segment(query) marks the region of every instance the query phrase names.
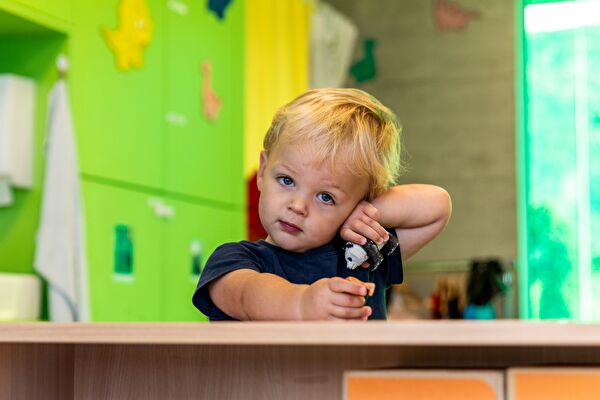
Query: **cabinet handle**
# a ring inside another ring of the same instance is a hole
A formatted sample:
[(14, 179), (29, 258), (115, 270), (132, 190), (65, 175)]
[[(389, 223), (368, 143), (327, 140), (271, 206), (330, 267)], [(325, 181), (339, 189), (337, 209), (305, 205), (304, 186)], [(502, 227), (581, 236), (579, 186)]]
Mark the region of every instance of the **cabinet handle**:
[(186, 116), (183, 114), (170, 111), (166, 113), (165, 118), (168, 123), (174, 126), (185, 126), (188, 124), (188, 120)]
[(170, 11), (181, 16), (185, 16), (188, 15), (189, 11), (188, 5), (179, 0), (169, 0), (167, 4)]
[(175, 214), (175, 208), (172, 206), (167, 204), (160, 199), (156, 198), (150, 198), (148, 201), (148, 205), (153, 209), (156, 217), (160, 219), (170, 220), (174, 218)]

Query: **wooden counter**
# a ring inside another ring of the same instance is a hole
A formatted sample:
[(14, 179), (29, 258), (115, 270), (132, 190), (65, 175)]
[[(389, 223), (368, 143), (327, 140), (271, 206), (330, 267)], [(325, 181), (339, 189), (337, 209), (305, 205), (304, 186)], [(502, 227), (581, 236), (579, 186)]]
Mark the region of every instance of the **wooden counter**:
[(54, 324), (50, 323), (0, 324), (0, 399), (266, 399), (341, 399), (343, 372), (347, 370), (393, 368), (502, 368), (513, 366), (600, 365), (600, 324), (537, 323), (510, 321), (476, 322), (426, 321), (420, 322), (314, 323), (214, 323), (210, 324), (168, 323)]

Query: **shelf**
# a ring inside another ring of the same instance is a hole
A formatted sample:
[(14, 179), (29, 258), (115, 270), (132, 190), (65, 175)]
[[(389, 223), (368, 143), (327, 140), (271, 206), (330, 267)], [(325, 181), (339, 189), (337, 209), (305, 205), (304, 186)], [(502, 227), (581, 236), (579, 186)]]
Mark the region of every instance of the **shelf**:
[(406, 347), (417, 346), (483, 346), (506, 347), (541, 346), (562, 348), (600, 346), (600, 324), (580, 324), (553, 322), (499, 321), (433, 321), (346, 323), (318, 322), (255, 322), (183, 323), (99, 323), (83, 324), (30, 323), (0, 324), (0, 343), (11, 343), (130, 344), (243, 345), (293, 345), (392, 346)]
[(0, 0), (0, 35), (4, 36), (9, 35), (48, 34), (56, 33), (63, 34), (68, 34), (71, 28), (71, 24), (67, 21), (13, 1), (4, 0)]

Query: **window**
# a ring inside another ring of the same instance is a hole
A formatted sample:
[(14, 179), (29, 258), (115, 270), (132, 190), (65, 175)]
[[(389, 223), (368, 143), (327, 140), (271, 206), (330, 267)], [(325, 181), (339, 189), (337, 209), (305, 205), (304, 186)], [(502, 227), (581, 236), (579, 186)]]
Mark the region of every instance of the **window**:
[(534, 319), (565, 318), (584, 321), (600, 320), (600, 0), (595, 0), (552, 2), (527, 1), (519, 6), (521, 20), (518, 24), (520, 32), (517, 103), (520, 124), (518, 129), (519, 159), (519, 248), (521, 317)]

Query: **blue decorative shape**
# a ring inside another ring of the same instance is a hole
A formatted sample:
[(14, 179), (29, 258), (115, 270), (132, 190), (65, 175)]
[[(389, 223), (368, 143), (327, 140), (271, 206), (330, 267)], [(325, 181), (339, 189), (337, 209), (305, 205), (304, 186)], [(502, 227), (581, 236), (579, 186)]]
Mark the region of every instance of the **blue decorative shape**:
[(207, 6), (209, 10), (215, 13), (220, 20), (224, 20), (224, 15), (227, 8), (230, 4), (231, 4), (232, 0), (208, 0)]

